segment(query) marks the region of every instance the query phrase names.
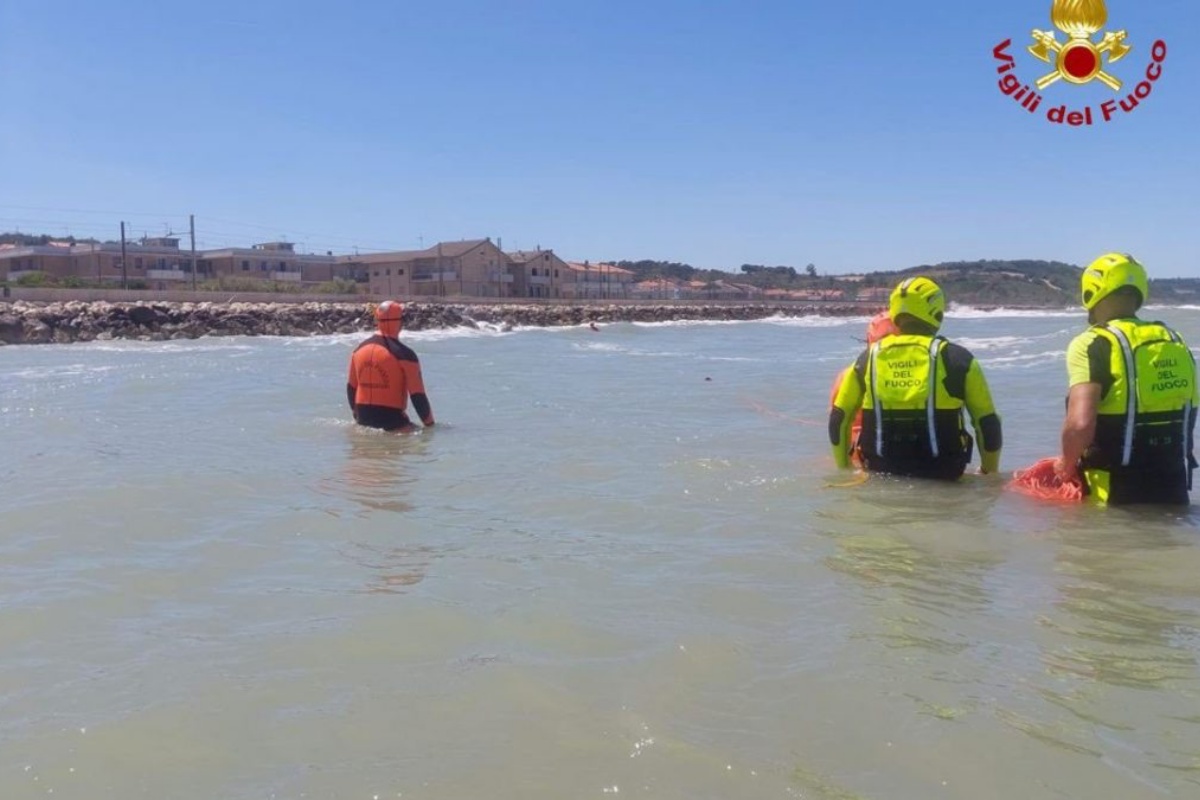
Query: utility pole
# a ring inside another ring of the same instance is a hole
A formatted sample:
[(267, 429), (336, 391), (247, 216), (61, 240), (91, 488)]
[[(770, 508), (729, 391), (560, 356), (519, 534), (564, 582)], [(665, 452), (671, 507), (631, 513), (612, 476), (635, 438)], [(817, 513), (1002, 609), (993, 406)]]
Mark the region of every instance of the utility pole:
[(507, 273), (507, 257), (503, 250), (502, 241), (502, 237), (497, 237), (497, 247), (500, 252), (500, 257), (496, 268), (497, 292), (497, 298), (502, 297), (503, 282), (502, 278), (503, 274)]
[(121, 238), (121, 258), (122, 280), (122, 290), (127, 289), (126, 242), (125, 223), (123, 220), (120, 224)]
[(442, 267), (442, 245), (440, 241), (437, 246), (437, 260), (439, 297), (444, 296), (444, 285)]
[(197, 265), (195, 241), (195, 226), (194, 215), (189, 215), (190, 242), (191, 246), (191, 260), (192, 286), (194, 293), (197, 289)]

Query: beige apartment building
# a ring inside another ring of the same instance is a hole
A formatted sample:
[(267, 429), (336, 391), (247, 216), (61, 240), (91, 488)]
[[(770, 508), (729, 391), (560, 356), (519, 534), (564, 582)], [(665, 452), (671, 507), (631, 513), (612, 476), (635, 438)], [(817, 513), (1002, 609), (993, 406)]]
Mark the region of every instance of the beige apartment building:
[(381, 253), (347, 258), (347, 263), (366, 272), (370, 295), (375, 296), (439, 296), (507, 298), (517, 296), (518, 276), (505, 254), (488, 238), (440, 243), (424, 250)]
[(203, 277), (240, 277), (263, 281), (294, 283), (321, 283), (330, 281), (335, 278), (352, 277), (352, 270), (331, 253), (325, 255), (296, 253), (294, 243), (280, 241), (257, 244), (249, 248), (228, 248), (206, 251), (199, 255), (198, 272)]
[(568, 263), (555, 254), (553, 250), (544, 250), (538, 248), (533, 251), (515, 251), (506, 254), (514, 269), (514, 297), (545, 298), (563, 298), (562, 285), (571, 280), (572, 272)]
[(635, 283), (632, 289), (632, 296), (637, 299), (654, 300), (674, 300), (687, 299), (691, 297), (691, 290), (688, 284), (674, 279), (661, 277), (649, 279)]
[(611, 264), (583, 262), (567, 262), (567, 277), (561, 286), (562, 297), (572, 299), (627, 299), (634, 296), (635, 274), (631, 271)]
[(28, 274), (41, 272), (59, 279), (74, 278), (91, 282), (119, 282), (123, 279), (140, 281), (154, 288), (165, 288), (168, 283), (192, 278), (190, 255), (179, 250), (177, 238), (156, 238), (126, 244), (124, 268), (122, 264), (122, 252), (120, 243), (81, 243), (53, 242), (47, 245), (13, 246), (0, 246), (0, 278), (15, 281)]
[[(120, 243), (54, 243), (36, 246), (0, 246), (0, 278), (15, 281), (30, 273), (41, 272), (58, 279), (75, 277), (88, 282), (120, 282), (123, 278), (137, 281), (155, 289), (164, 289), (192, 281), (192, 254), (179, 248), (179, 239), (164, 237), (143, 239), (136, 243), (126, 243), (123, 269)], [(239, 276), (264, 281), (303, 283), (323, 283), (338, 277), (358, 279), (353, 270), (331, 254), (323, 255), (297, 254), (290, 242), (273, 242), (246, 248), (227, 248), (196, 253), (196, 278), (201, 281), (224, 276)]]

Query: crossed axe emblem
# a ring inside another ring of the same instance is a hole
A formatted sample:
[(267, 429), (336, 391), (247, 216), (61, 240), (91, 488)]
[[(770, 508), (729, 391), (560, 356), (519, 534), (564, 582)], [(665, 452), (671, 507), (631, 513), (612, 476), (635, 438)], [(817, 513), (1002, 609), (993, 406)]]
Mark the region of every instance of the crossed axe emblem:
[[(1061, 79), (1080, 84), (1097, 79), (1116, 92), (1121, 88), (1123, 82), (1103, 70), (1103, 55), (1108, 53), (1108, 63), (1114, 63), (1129, 53), (1133, 48), (1126, 44), (1127, 32), (1123, 30), (1118, 32), (1106, 32), (1098, 46), (1086, 37), (1072, 37), (1064, 43), (1060, 43), (1052, 31), (1034, 30), (1032, 35), (1036, 43), (1027, 48), (1030, 53), (1044, 62), (1055, 64), (1056, 70), (1036, 80), (1037, 89), (1041, 90)], [(1090, 74), (1085, 75), (1073, 74), (1065, 69), (1064, 54), (1077, 49), (1087, 50), (1093, 58)]]

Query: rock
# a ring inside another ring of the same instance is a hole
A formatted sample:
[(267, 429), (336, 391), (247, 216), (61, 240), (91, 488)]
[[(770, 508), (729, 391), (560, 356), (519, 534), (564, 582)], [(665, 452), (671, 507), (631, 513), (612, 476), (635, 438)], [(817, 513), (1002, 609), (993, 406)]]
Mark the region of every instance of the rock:
[(131, 321), (136, 324), (146, 326), (154, 325), (160, 321), (160, 314), (158, 310), (152, 307), (144, 306), (135, 306), (128, 309), (128, 316)]
[(24, 327), (22, 321), (17, 317), (11, 314), (0, 315), (0, 343), (18, 343), (22, 340)]
[[(93, 302), (43, 303), (19, 301), (0, 307), (0, 343), (59, 342), (137, 338), (156, 340), (242, 335), (305, 336), (333, 333), (348, 334), (369, 332), (375, 326), (365, 303), (214, 303), (210, 301), (178, 303), (123, 303)], [(514, 301), (501, 304), (452, 304), (413, 302), (406, 304), (405, 329), (411, 331), (457, 327), (478, 328), (482, 323), (509, 331), (526, 325), (539, 327), (624, 322), (661, 322), (683, 320), (750, 320), (776, 316), (865, 316), (876, 309), (852, 304), (812, 306), (749, 304), (573, 304), (566, 302), (550, 305)]]
[(26, 319), (22, 336), (23, 343), (47, 343), (53, 341), (53, 333), (51, 328), (39, 319)]

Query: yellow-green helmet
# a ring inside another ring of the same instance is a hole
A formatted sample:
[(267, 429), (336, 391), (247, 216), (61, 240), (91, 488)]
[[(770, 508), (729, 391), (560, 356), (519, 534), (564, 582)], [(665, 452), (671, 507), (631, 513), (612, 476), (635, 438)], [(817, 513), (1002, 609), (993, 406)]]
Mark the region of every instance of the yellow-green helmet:
[(1083, 307), (1090, 311), (1103, 299), (1124, 286), (1132, 286), (1140, 292), (1142, 305), (1147, 301), (1149, 289), (1147, 273), (1142, 265), (1130, 255), (1118, 253), (1108, 253), (1095, 260), (1083, 273), (1081, 280), (1081, 294)]
[(901, 282), (892, 292), (889, 302), (889, 317), (894, 323), (900, 314), (907, 314), (931, 326), (937, 331), (942, 325), (946, 303), (944, 294), (938, 285), (928, 277), (915, 277)]

